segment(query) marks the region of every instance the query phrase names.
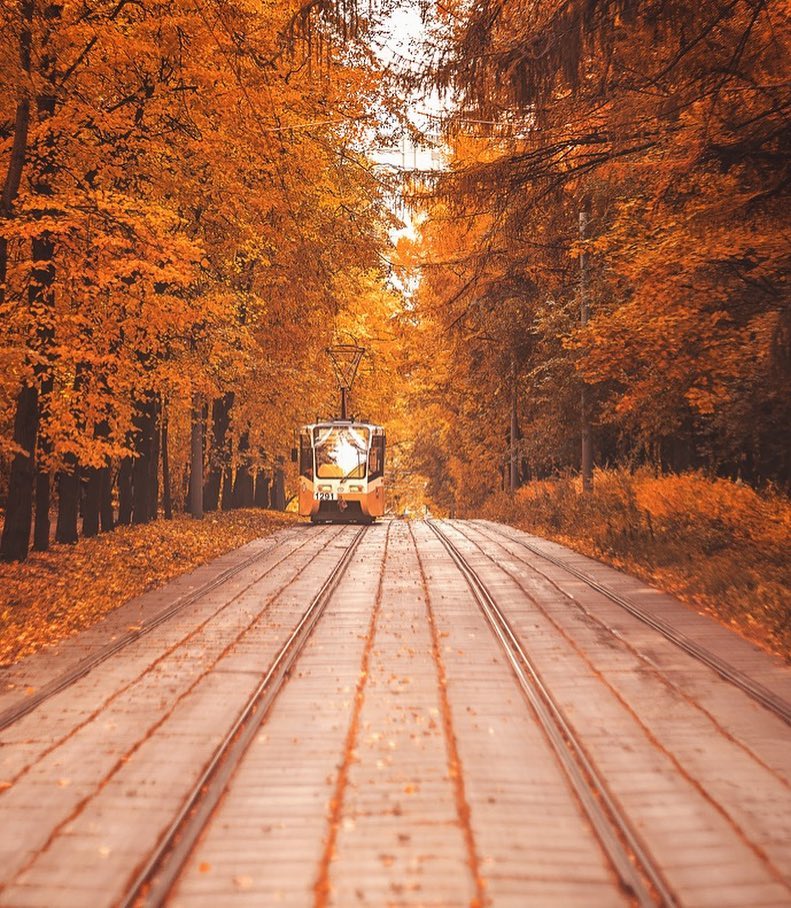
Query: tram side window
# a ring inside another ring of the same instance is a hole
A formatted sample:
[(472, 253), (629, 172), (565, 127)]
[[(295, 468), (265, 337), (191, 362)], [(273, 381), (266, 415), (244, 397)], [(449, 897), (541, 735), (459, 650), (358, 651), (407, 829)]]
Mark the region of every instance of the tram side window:
[(311, 440), (309, 434), (305, 433), (300, 435), (300, 454), (299, 465), (300, 475), (312, 480), (313, 476), (313, 454)]
[(385, 440), (384, 436), (375, 436), (372, 440), (369, 456), (369, 481), (373, 480), (382, 476), (384, 471), (384, 460)]

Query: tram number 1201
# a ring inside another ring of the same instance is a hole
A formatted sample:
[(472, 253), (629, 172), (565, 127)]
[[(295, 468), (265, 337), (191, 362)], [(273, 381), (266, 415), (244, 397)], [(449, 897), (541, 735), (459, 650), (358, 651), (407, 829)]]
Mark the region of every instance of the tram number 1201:
[(321, 501), (323, 500), (330, 501), (335, 499), (335, 496), (333, 492), (314, 492), (314, 499)]

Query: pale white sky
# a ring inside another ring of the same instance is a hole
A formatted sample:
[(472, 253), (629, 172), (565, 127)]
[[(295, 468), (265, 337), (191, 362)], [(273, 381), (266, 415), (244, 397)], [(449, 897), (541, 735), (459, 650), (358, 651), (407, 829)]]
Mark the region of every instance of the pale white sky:
[[(413, 0), (397, 0), (394, 7), (379, 29), (378, 41), (380, 58), (396, 71), (416, 70), (420, 67), (421, 51), (426, 32), (417, 3)], [(443, 166), (444, 160), (438, 139), (427, 139), (427, 145), (414, 145), (409, 136), (403, 135), (394, 149), (378, 149), (371, 155), (375, 160), (398, 169), (413, 170), (431, 170)], [(420, 130), (429, 133), (433, 131), (432, 124), (424, 112), (439, 113), (442, 107), (440, 100), (437, 96), (417, 97), (405, 98), (408, 119)]]

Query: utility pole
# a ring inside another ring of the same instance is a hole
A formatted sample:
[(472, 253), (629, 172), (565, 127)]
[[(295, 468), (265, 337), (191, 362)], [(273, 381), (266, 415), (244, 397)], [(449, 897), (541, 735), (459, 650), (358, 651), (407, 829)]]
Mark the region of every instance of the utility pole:
[(511, 409), (510, 432), (510, 490), (513, 494), (517, 489), (519, 484), (518, 433), (518, 409), (516, 357), (514, 356), (512, 364), (512, 394)]
[[(591, 493), (593, 486), (593, 459), (588, 392), (588, 387), (583, 377), (581, 387), (581, 468), (583, 493)], [(584, 243), (587, 237), (588, 215), (584, 208), (579, 211), (579, 237), (581, 245), (579, 260), (580, 267), (579, 282), (580, 306), (580, 323), (583, 328), (587, 325), (589, 317), (589, 307), (587, 281), (587, 254), (584, 247)]]

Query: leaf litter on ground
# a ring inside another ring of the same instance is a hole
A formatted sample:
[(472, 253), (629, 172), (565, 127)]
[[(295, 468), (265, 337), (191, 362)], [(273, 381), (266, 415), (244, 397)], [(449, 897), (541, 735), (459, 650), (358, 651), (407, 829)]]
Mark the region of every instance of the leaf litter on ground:
[(25, 563), (0, 564), (0, 667), (8, 666), (45, 647), (55, 646), (64, 639), (91, 626), (123, 603), (254, 539), (269, 535), (299, 519), (291, 513), (246, 509), (237, 511), (212, 513), (199, 520), (183, 515), (142, 525), (117, 527), (113, 532), (82, 540), (74, 545), (54, 544), (47, 553), (33, 552)]

